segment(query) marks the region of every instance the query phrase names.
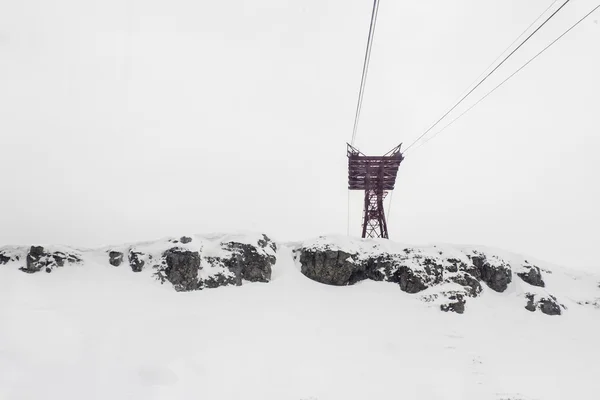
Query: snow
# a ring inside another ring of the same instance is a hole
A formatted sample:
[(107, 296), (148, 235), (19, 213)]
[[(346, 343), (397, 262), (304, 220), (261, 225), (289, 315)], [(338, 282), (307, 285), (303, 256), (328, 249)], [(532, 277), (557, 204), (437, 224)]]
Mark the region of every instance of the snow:
[[(480, 297), (468, 302), (466, 314), (442, 313), (434, 302), (424, 302), (421, 298), (442, 289), (435, 287), (415, 295), (404, 293), (393, 283), (365, 281), (353, 286), (335, 287), (313, 282), (302, 275), (292, 256), (293, 246), (279, 245), (271, 282), (191, 292), (177, 292), (142, 273), (134, 274), (127, 265), (117, 268), (108, 265), (106, 249), (82, 251), (83, 264), (27, 275), (10, 264), (0, 266), (0, 400), (144, 399), (345, 400), (371, 399), (464, 400), (596, 400), (600, 391), (600, 345), (600, 309), (576, 302), (600, 298), (599, 277), (526, 259), (545, 269), (546, 288), (534, 288), (515, 278), (503, 294), (485, 289)], [(523, 293), (547, 289), (568, 307), (563, 315), (553, 317), (524, 310)], [(391, 242), (328, 237), (314, 239), (306, 244), (372, 251), (401, 252), (405, 246)], [(242, 234), (209, 236), (191, 235), (193, 242), (176, 246), (220, 253), (216, 244), (234, 240), (255, 243), (262, 237)], [(420, 248), (425, 255), (439, 250), (461, 256), (464, 252), (481, 251), (515, 261), (515, 265), (525, 261), (523, 257), (476, 247), (427, 246)], [(153, 255), (174, 244), (166, 240), (126, 245), (122, 249), (136, 248)]]

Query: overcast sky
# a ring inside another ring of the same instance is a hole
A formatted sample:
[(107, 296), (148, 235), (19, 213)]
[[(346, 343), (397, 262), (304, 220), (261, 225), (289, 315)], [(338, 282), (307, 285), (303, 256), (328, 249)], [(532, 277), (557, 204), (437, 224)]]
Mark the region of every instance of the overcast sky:
[[(239, 230), (262, 230), (281, 240), (297, 240), (328, 233), (347, 233), (346, 141), (350, 141), (372, 1), (368, 0), (232, 0), (227, 2), (188, 0), (2, 0), (0, 10), (0, 244), (61, 243), (88, 246), (158, 238), (167, 235)], [(426, 144), (409, 152), (400, 170), (389, 223), (391, 239), (408, 243), (438, 242), (488, 245), (524, 253), (568, 266), (599, 269), (600, 212), (600, 12), (591, 17), (458, 122)], [(362, 115), (356, 144), (365, 154), (382, 154), (401, 142), (410, 143), (441, 115), (466, 88), (553, 0), (460, 0), (400, 1), (382, 0)], [(596, 0), (573, 0), (469, 100), (468, 106), (596, 5)], [(360, 235), (362, 194), (353, 192), (351, 204), (351, 234)]]

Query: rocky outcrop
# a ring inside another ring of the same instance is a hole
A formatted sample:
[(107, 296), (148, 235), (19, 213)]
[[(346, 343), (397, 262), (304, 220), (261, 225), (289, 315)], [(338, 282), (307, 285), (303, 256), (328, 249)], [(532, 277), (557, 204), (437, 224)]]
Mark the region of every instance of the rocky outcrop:
[[(321, 238), (315, 242), (299, 246), (294, 251), (295, 258), (299, 264), (302, 273), (309, 278), (318, 282), (337, 286), (350, 285), (366, 279), (396, 283), (402, 291), (412, 294), (428, 291), (421, 298), (425, 301), (435, 301), (443, 311), (463, 313), (467, 299), (478, 297), (483, 291), (483, 282), (490, 289), (500, 293), (504, 292), (512, 282), (514, 267), (521, 279), (533, 286), (545, 287), (541, 269), (524, 260), (512, 264), (499, 256), (472, 249), (447, 247), (397, 248), (393, 251), (375, 242), (361, 241), (342, 246), (327, 242), (326, 238)], [(551, 296), (538, 300), (533, 307), (553, 316), (556, 312)], [(438, 286), (443, 291), (435, 293)]]
[(117, 267), (121, 265), (123, 261), (124, 257), (124, 253), (117, 251), (110, 251), (109, 254), (109, 261), (110, 265)]
[(402, 254), (376, 254), (372, 256), (365, 256), (358, 253), (349, 253), (342, 250), (330, 248), (319, 248), (303, 247), (295, 250), (295, 257), (299, 261), (302, 273), (309, 278), (318, 282), (338, 286), (351, 285), (363, 280), (367, 279), (397, 283), (402, 291), (413, 294), (418, 293), (430, 287), (446, 282), (454, 282), (464, 287), (467, 296), (475, 297), (481, 293), (482, 288), (477, 278), (482, 275), (477, 268), (455, 259), (448, 259), (423, 256), (419, 253), (407, 248)]
[(501, 261), (492, 265), (485, 256), (479, 253), (474, 253), (477, 254), (471, 257), (473, 264), (479, 271), (482, 280), (492, 289), (498, 292), (504, 292), (512, 280), (512, 272), (509, 265)]
[(302, 273), (309, 278), (318, 282), (331, 285), (342, 286), (355, 283), (360, 280), (359, 277), (366, 277), (366, 269), (364, 263), (357, 263), (350, 254), (343, 251), (328, 250), (328, 249), (322, 251), (310, 249), (303, 249), (299, 254)]
[(52, 270), (58, 267), (63, 267), (67, 263), (71, 264), (80, 263), (82, 260), (78, 254), (69, 254), (61, 251), (49, 252), (45, 251), (44, 247), (40, 246), (31, 246), (26, 256), (26, 266), (19, 268), (22, 271), (28, 273), (34, 273), (43, 270), (48, 273), (52, 272)]
[(204, 254), (202, 250), (192, 250), (186, 245), (192, 242), (192, 238), (183, 237), (179, 240), (170, 239), (167, 243), (177, 243), (177, 247), (171, 247), (157, 255), (146, 253), (140, 247), (130, 248), (129, 259), (132, 270), (139, 272), (150, 265), (154, 272), (154, 276), (163, 283), (170, 282), (177, 291), (192, 291), (231, 285), (240, 286), (243, 281), (256, 282), (270, 282), (272, 273), (272, 268), (276, 261), (275, 253), (277, 248), (274, 242), (264, 234), (254, 244), (233, 240), (226, 240), (219, 243)]
[(178, 291), (186, 291), (197, 290), (199, 287), (198, 276), (198, 272), (200, 268), (201, 259), (199, 253), (183, 249), (173, 248), (168, 250), (163, 254), (163, 258), (167, 266), (164, 270), (166, 279), (173, 284), (174, 288)]
[(538, 310), (547, 315), (561, 315), (564, 308), (564, 305), (558, 303), (557, 298), (551, 295), (545, 296), (541, 296), (527, 292), (526, 297), (528, 301), (525, 307), (528, 311), (534, 312)]
[(517, 274), (522, 280), (529, 284), (533, 286), (541, 287), (545, 287), (545, 283), (542, 277), (542, 274), (540, 268), (536, 266), (530, 266), (528, 265), (526, 269), (528, 271), (517, 273)]
[(191, 237), (183, 236), (180, 238), (180, 242), (184, 244), (187, 244), (192, 242), (192, 238)]

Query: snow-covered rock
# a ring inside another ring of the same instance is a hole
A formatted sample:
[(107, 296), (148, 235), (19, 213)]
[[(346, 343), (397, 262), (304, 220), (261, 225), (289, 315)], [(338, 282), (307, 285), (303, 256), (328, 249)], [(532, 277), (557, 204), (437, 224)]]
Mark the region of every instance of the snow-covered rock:
[(517, 276), (529, 287), (521, 295), (528, 300), (524, 307), (531, 311), (539, 310), (547, 315), (560, 315), (564, 307), (557, 301), (555, 296), (544, 289), (545, 285), (542, 269), (521, 257), (508, 254), (501, 255), (492, 250), (459, 246), (406, 246), (386, 240), (361, 240), (342, 237), (320, 237), (295, 246), (294, 253), (302, 273), (309, 278), (318, 282), (337, 286), (352, 285), (363, 280), (387, 281), (397, 284), (402, 291), (413, 294), (424, 292), (430, 288), (434, 291), (420, 297), (427, 302), (436, 302), (442, 311), (464, 312), (467, 298), (477, 298), (484, 290), (482, 283), (495, 292), (504, 293), (513, 281), (513, 275)]
[(269, 282), (271, 278), (272, 268), (276, 261), (276, 244), (265, 234), (244, 233), (235, 235), (228, 234), (205, 236), (200, 235), (186, 236), (179, 238), (167, 238), (151, 242), (136, 243), (119, 246), (111, 246), (97, 250), (77, 250), (66, 247), (51, 247), (31, 246), (28, 251), (23, 247), (13, 247), (7, 246), (0, 248), (0, 264), (8, 264), (16, 266), (24, 272), (33, 273), (43, 270), (50, 272), (57, 267), (61, 267), (67, 264), (84, 264), (84, 260), (100, 256), (109, 266), (118, 267), (126, 265), (135, 273), (149, 272), (156, 279), (163, 283), (170, 283), (178, 291), (188, 291), (232, 285), (242, 285), (242, 281), (259, 282)]
[[(506, 298), (506, 303), (518, 308), (549, 315), (562, 315), (570, 306), (600, 308), (600, 289), (595, 277), (583, 277), (567, 271), (554, 270), (543, 263), (530, 261), (523, 257), (489, 248), (445, 245), (409, 246), (387, 240), (365, 240), (345, 237), (323, 236), (304, 242), (280, 244), (281, 248), (290, 248), (293, 261), (303, 275), (316, 282), (336, 286), (349, 286), (367, 280), (395, 284), (401, 290), (430, 305), (447, 312), (463, 313), (486, 293)], [(27, 273), (50, 272), (66, 266), (84, 268), (91, 264), (100, 264), (110, 268), (127, 269), (140, 276), (170, 285), (177, 291), (191, 291), (228, 286), (240, 286), (245, 282), (269, 282), (278, 257), (291, 257), (285, 252), (278, 252), (278, 245), (266, 235), (260, 233), (193, 235), (93, 249), (77, 249), (64, 246), (0, 246), (0, 265), (15, 268)], [(510, 301), (516, 294), (518, 301)], [(561, 271), (556, 277), (554, 271)]]

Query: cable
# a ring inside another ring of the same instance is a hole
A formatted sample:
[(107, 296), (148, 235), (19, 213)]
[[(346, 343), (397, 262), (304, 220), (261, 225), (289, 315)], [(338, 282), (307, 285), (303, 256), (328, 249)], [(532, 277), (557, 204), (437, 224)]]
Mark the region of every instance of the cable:
[(545, 15), (547, 11), (551, 9), (559, 0), (555, 0), (525, 29), (502, 53), (501, 52), (498, 56), (472, 83), (458, 96), (456, 100), (460, 99), (460, 97), (466, 93), (476, 82), (484, 76), (487, 71), (495, 65), (497, 61), (519, 41), (531, 28), (533, 26)]
[(468, 112), (480, 103), (495, 91), (528, 65), (552, 46), (573, 29), (586, 19), (593, 13), (600, 8), (600, 4), (599, 4), (573, 25), (569, 29), (564, 32), (548, 45), (518, 69), (510, 75), (479, 100), (468, 108), (458, 116), (431, 137), (424, 142), (420, 147), (427, 142), (435, 137), (444, 130), (450, 126)]
[(491, 71), (475, 86), (456, 103), (432, 125), (421, 135), (406, 148), (404, 152), (405, 153), (436, 126), (457, 107), (474, 91), (482, 84), (497, 70), (517, 51), (534, 35), (548, 22), (572, 0), (567, 0), (555, 11), (518, 46), (510, 53)]
[(355, 142), (362, 105), (363, 98), (370, 60), (372, 46), (376, 25), (379, 7), (379, 0), (374, 0), (368, 37), (363, 67), (356, 111), (351, 144), (353, 146)]

